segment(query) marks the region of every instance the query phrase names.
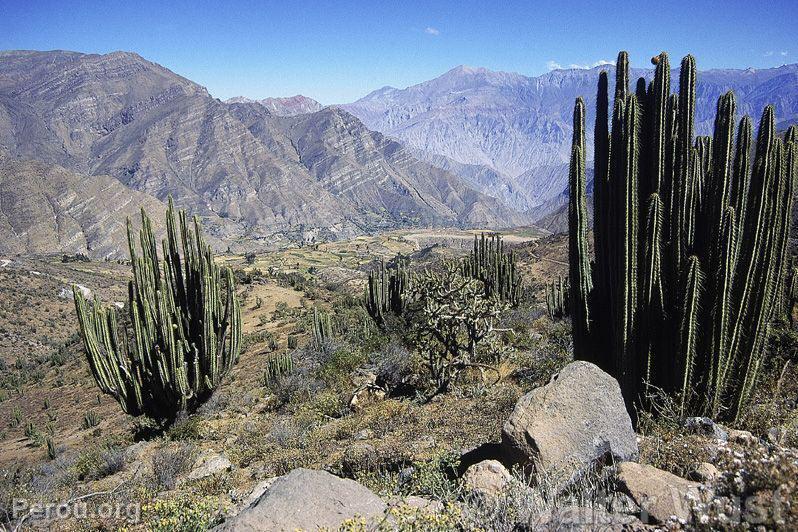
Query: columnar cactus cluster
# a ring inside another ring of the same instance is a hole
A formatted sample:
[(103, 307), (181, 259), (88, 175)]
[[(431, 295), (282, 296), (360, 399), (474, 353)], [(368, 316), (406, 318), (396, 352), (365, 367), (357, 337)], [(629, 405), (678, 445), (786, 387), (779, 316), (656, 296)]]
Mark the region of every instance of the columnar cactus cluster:
[(333, 329), (331, 320), (329, 314), (319, 311), (318, 308), (314, 307), (312, 330), (313, 332), (314, 345), (319, 349), (323, 348), (328, 341), (333, 337)]
[(595, 262), (589, 260), (585, 178), (585, 106), (581, 97), (576, 101), (570, 175), (569, 234), (570, 300), (575, 356), (598, 364), (618, 378), (627, 400), (634, 403), (646, 395), (646, 384), (678, 396), (682, 413), (704, 413), (718, 417), (735, 418), (748, 398), (762, 360), (768, 330), (784, 288), (787, 244), (795, 183), (798, 129), (791, 127), (784, 140), (776, 135), (773, 106), (764, 109), (752, 155), (752, 120), (743, 116), (735, 133), (736, 98), (730, 91), (719, 98), (713, 137), (694, 137), (696, 66), (692, 56), (682, 59), (678, 94), (671, 94), (669, 61), (665, 52), (654, 58), (656, 68), (653, 81), (638, 80), (635, 93), (630, 93), (628, 55), (623, 51), (618, 57), (612, 113), (610, 117), (607, 72), (599, 75), (595, 131), (594, 236)]
[(549, 317), (553, 320), (562, 318), (569, 315), (568, 307), (569, 301), (569, 287), (568, 280), (561, 276), (556, 280), (551, 282), (546, 288), (546, 301)]
[(511, 252), (505, 252), (501, 235), (494, 234), (487, 238), (483, 232), (478, 238), (475, 234), (473, 251), (462, 263), (462, 275), (484, 282), (486, 297), (497, 296), (501, 301), (505, 301), (514, 306), (518, 305), (521, 285), (521, 276), (517, 270), (515, 255)]
[(410, 286), (410, 275), (404, 259), (400, 256), (395, 261), (394, 265), (386, 266), (385, 262), (381, 261), (379, 269), (370, 272), (365, 297), (365, 307), (369, 314), (377, 324), (381, 325), (385, 324), (385, 314), (389, 312), (399, 316), (403, 312)]
[(280, 377), (292, 373), (294, 368), (294, 360), (292, 354), (288, 353), (282, 353), (278, 354), (274, 354), (267, 359), (266, 368), (264, 371), (264, 382), (267, 386)]
[(142, 227), (138, 235), (141, 252), (139, 256), (130, 219), (127, 226), (133, 278), (129, 283), (128, 309), (130, 314), (130, 326), (121, 329), (115, 306), (105, 308), (96, 300), (90, 305), (79, 289), (73, 291), (80, 329), (90, 367), (99, 388), (116, 399), (126, 413), (135, 416), (143, 415), (162, 423), (169, 423), (182, 411), (191, 410), (206, 400), (238, 359), (241, 333), (240, 307), (231, 270), (216, 265), (210, 247), (205, 243), (198, 218), (190, 222), (183, 210), (176, 214), (170, 197), (166, 218), (168, 236), (162, 241), (163, 260), (159, 259), (151, 222), (143, 209), (141, 215)]

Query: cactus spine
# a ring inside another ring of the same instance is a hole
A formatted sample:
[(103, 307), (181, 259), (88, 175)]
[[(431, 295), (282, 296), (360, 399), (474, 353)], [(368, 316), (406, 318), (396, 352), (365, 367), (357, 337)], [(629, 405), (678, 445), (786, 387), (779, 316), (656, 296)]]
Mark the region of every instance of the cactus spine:
[(151, 221), (142, 209), (138, 245), (129, 219), (128, 238), (133, 274), (128, 286), (130, 328), (120, 329), (115, 307), (103, 308), (97, 300), (91, 306), (78, 289), (73, 290), (80, 329), (91, 371), (101, 391), (115, 398), (126, 413), (135, 416), (144, 415), (164, 424), (172, 421), (179, 412), (193, 409), (205, 400), (237, 361), (241, 334), (240, 308), (231, 271), (216, 265), (210, 247), (205, 243), (197, 217), (190, 223), (184, 210), (176, 213), (170, 197), (166, 218), (167, 236), (162, 243), (163, 260), (159, 258)]
[(752, 121), (746, 116), (741, 120), (735, 136), (736, 101), (732, 92), (719, 97), (713, 136), (695, 138), (696, 65), (691, 55), (681, 62), (678, 95), (671, 94), (669, 63), (665, 52), (655, 58), (655, 76), (647, 88), (639, 81), (634, 95), (629, 92), (628, 56), (623, 51), (618, 57), (612, 118), (608, 114), (608, 82), (606, 72), (599, 75), (595, 132), (595, 179), (594, 212), (595, 262), (590, 269), (587, 241), (584, 172), (584, 102), (578, 98), (574, 110), (574, 132), (570, 174), (569, 243), (571, 313), (576, 357), (595, 362), (617, 377), (628, 402), (641, 401), (644, 382), (678, 395), (683, 414), (704, 413), (718, 417), (735, 418), (751, 393), (762, 358), (768, 329), (779, 308), (780, 294), (786, 291), (787, 250), (798, 149), (798, 129), (792, 127), (783, 140), (776, 136), (773, 107), (764, 109), (752, 162)]

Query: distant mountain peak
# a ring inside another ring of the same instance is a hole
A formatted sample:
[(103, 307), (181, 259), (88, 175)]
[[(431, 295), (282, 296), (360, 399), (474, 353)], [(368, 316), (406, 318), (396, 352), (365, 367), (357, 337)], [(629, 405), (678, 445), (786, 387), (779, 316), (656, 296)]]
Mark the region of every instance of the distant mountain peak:
[(288, 97), (271, 97), (259, 100), (256, 100), (241, 96), (230, 98), (223, 103), (230, 104), (249, 104), (256, 103), (261, 105), (274, 115), (287, 117), (316, 112), (324, 108), (324, 106), (314, 99), (301, 95), (296, 95)]
[(465, 75), (482, 74), (491, 73), (493, 72), (484, 67), (477, 67), (466, 65), (458, 65), (446, 73), (449, 74), (461, 74)]

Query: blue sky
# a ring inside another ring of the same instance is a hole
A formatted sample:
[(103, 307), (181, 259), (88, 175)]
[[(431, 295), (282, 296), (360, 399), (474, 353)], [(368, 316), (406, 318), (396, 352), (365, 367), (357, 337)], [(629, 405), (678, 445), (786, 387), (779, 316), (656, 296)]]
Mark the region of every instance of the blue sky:
[(238, 95), (258, 98), (303, 93), (327, 104), (349, 102), (385, 85), (403, 87), (430, 79), (460, 64), (537, 75), (557, 66), (589, 65), (614, 59), (619, 49), (629, 50), (633, 65), (645, 66), (652, 55), (666, 49), (673, 57), (693, 52), (701, 69), (721, 67), (769, 67), (798, 62), (798, 0), (764, 2), (677, 0), (654, 10), (649, 2), (557, 1), (530, 2), (375, 0), (227, 2), (137, 1), (0, 0), (0, 49), (62, 49), (99, 53), (121, 50), (133, 51), (207, 87), (211, 94), (222, 99)]

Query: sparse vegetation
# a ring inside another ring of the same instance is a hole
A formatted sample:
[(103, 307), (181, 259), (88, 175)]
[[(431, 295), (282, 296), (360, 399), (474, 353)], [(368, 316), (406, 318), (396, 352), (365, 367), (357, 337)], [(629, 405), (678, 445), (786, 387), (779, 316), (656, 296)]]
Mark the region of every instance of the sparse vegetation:
[(99, 415), (93, 410), (89, 410), (83, 417), (83, 422), (82, 426), (83, 430), (87, 430), (95, 427), (99, 425), (100, 421)]

